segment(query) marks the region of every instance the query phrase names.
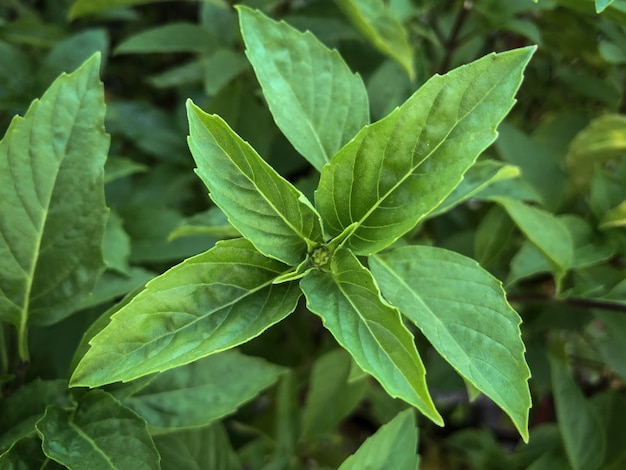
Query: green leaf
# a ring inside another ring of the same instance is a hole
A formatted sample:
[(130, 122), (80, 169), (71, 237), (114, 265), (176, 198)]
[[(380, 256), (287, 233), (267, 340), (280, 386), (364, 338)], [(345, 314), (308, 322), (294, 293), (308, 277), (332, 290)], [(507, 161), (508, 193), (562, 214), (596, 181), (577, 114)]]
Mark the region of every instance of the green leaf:
[(519, 228), (524, 234), (542, 253), (550, 263), (558, 283), (571, 264), (573, 255), (573, 242), (565, 224), (551, 214), (543, 210), (512, 199), (496, 197), (492, 199), (503, 207)]
[(311, 372), (309, 389), (302, 417), (302, 440), (305, 441), (333, 431), (341, 421), (353, 411), (363, 397), (365, 392), (366, 381), (360, 380), (353, 382), (348, 382), (353, 363), (350, 355), (342, 349), (335, 349), (325, 354), (316, 361)]
[(612, 4), (614, 0), (595, 0), (595, 3), (596, 13), (600, 13), (604, 11), (608, 6)]
[(439, 248), (423, 246), (411, 246), (397, 249), (381, 255), (374, 255), (369, 258), (371, 270), (385, 298), (416, 324), (443, 358), (447, 361), (469, 382), (498, 404), (511, 418), (524, 440), (528, 441), (528, 412), (532, 403), (527, 381), (531, 374), (524, 358), (524, 348), (519, 327), (521, 319), (508, 303), (500, 282), (480, 267), (476, 261), (456, 253)]
[(510, 246), (510, 239), (515, 227), (507, 213), (501, 207), (494, 205), (488, 211), (478, 226), (475, 232), (474, 245), (474, 258), (484, 267), (488, 266), (492, 263), (496, 261), (505, 249)]
[(240, 406), (253, 398), (276, 381), (285, 369), (258, 358), (245, 356), (236, 351), (225, 351), (220, 353), (160, 374), (144, 388), (127, 399), (122, 400), (123, 404), (136, 412), (153, 428), (166, 428), (170, 431), (174, 428), (184, 428), (204, 426), (232, 413)]
[(158, 53), (189, 52), (203, 53), (210, 52), (215, 46), (216, 39), (204, 28), (196, 24), (179, 22), (178, 24), (173, 22), (151, 29), (144, 30), (126, 39), (119, 44), (113, 54), (135, 54)]
[(150, 3), (162, 2), (167, 0), (76, 0), (72, 6), (69, 13), (69, 19), (73, 20), (79, 17), (90, 15), (101, 12), (105, 10), (121, 7), (125, 7)]
[(437, 216), (448, 211), (454, 207), (469, 199), (479, 192), (496, 182), (515, 178), (519, 177), (521, 173), (519, 168), (515, 166), (506, 164), (493, 160), (485, 160), (477, 162), (468, 169), (459, 185), (453, 190), (439, 206), (428, 215), (429, 218)]
[(403, 324), (398, 311), (383, 301), (371, 274), (349, 250), (339, 249), (330, 262), (330, 271), (312, 270), (301, 280), (301, 286), (307, 301), (307, 308), (322, 318), (324, 325), (333, 335), (339, 344), (349, 352), (361, 368), (376, 378), (391, 396), (400, 398), (414, 406), (434, 422), (441, 425), (442, 420), (430, 397), (425, 380), (425, 369), (415, 346), (413, 337)]
[(355, 454), (351, 456), (340, 466), (338, 470), (360, 470), (364, 469), (373, 470), (417, 470), (419, 463), (419, 457), (416, 453), (418, 438), (418, 431), (413, 410), (409, 409), (400, 413), (392, 420), (379, 428), (376, 433), (364, 442)]
[(12, 445), (8, 451), (0, 455), (0, 468), (3, 470), (55, 470), (66, 469), (67, 467), (60, 465), (55, 462), (48, 459), (44, 454), (41, 447), (41, 441), (33, 431), (33, 436), (24, 438), (17, 441)]
[(37, 424), (37, 430), (43, 442), (42, 446), (45, 454), (50, 458), (74, 470), (87, 470), (135, 468), (159, 468), (159, 456), (144, 421), (104, 391), (95, 390), (86, 394), (72, 413), (54, 405), (49, 406), (44, 417)]
[(555, 402), (557, 421), (569, 462), (573, 470), (595, 470), (603, 462), (606, 445), (605, 435), (601, 423), (592, 406), (585, 398), (570, 374), (562, 360), (550, 355), (550, 360), (552, 375), (552, 384)]
[(599, 226), (600, 229), (605, 229), (618, 227), (622, 227), (626, 225), (626, 201), (624, 201), (606, 212)]
[(70, 406), (70, 400), (66, 380), (43, 380), (37, 379), (18, 389), (11, 395), (0, 402), (0, 453), (9, 448), (14, 442), (35, 432), (35, 424), (43, 415), (47, 406), (51, 404), (62, 406)]
[(392, 58), (402, 65), (412, 81), (415, 76), (413, 58), (413, 51), (409, 42), (408, 33), (401, 22), (396, 18), (382, 0), (336, 0), (337, 5), (341, 8), (357, 30), (366, 37), (371, 44), (382, 53)]
[(130, 275), (130, 268), (128, 261), (131, 249), (130, 239), (123, 227), (123, 221), (116, 212), (110, 212), (108, 218), (103, 241), (103, 254), (104, 262), (107, 267), (123, 274)]
[(242, 466), (229, 441), (228, 436), (221, 423), (217, 423), (209, 427), (179, 432), (156, 437), (155, 442), (161, 458), (161, 470), (199, 469), (216, 470), (240, 470)]
[(301, 294), (296, 283), (271, 284), (274, 278), (289, 270), (288, 266), (263, 256), (244, 238), (219, 242), (207, 252), (188, 259), (148, 283), (145, 290), (112, 316), (111, 323), (95, 336), (90, 342), (91, 347), (76, 368), (70, 382), (72, 386), (97, 386), (118, 381), (127, 381), (156, 372), (161, 372), (196, 360), (243, 343), (258, 335), (293, 311)]
[(535, 48), (525, 48), (498, 54), (492, 54), (441, 76), (434, 76), (400, 107), (380, 121), (366, 127), (337, 154), (329, 164), (324, 167), (314, 200), (330, 235), (337, 235), (354, 222), (358, 225), (346, 245), (358, 254), (371, 254), (388, 246), (416, 225), (418, 221), (440, 204), (461, 181), (463, 175), (484, 149), (494, 141), (497, 135), (495, 129), (514, 103), (513, 97), (521, 82), (523, 70)]
[(304, 195), (268, 165), (247, 142), (243, 141), (219, 116), (206, 114), (188, 100), (188, 113), (190, 130), (189, 145), (197, 165), (197, 173), (210, 191), (211, 198), (225, 212), (233, 226), (253, 243), (262, 253), (292, 265), (298, 265), (305, 257), (307, 252), (321, 242), (323, 237), (319, 216)]
[(0, 318), (15, 325), (19, 329), (20, 356), (26, 360), (25, 332), (28, 324), (47, 325), (57, 322), (74, 312), (82, 297), (91, 290), (104, 266), (101, 249), (107, 214), (104, 198), (103, 169), (110, 140), (104, 129), (105, 110), (103, 88), (98, 76), (100, 55), (95, 55), (73, 74), (60, 76), (39, 100), (34, 100), (24, 117), (15, 117), (0, 144), (0, 284)]
[(336, 50), (329, 50), (310, 32), (302, 33), (283, 22), (275, 22), (257, 11), (238, 6), (242, 34), (246, 47), (246, 54), (254, 69), (272, 114), (277, 125), (299, 153), (303, 156), (319, 171), (349, 139), (369, 122), (369, 109), (367, 92), (359, 75), (353, 74)]
[(147, 172), (150, 168), (147, 166), (129, 159), (121, 157), (109, 157), (106, 162), (105, 167), (105, 184), (120, 178), (141, 172)]
[(594, 173), (594, 166), (623, 156), (626, 149), (626, 115), (608, 114), (596, 118), (584, 129), (578, 133), (571, 143), (565, 159), (566, 166), (572, 182), (578, 188), (586, 187), (590, 182)]

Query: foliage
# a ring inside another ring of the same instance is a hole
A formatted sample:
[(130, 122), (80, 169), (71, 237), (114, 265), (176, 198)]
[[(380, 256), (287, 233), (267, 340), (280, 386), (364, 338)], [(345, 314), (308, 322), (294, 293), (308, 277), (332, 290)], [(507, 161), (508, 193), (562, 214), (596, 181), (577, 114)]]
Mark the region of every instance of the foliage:
[(0, 468), (414, 469), (419, 468), (622, 468), (626, 460), (621, 424), (626, 416), (626, 280), (626, 189), (624, 92), (626, 53), (626, 10), (622, 1), (561, 0), (460, 2), (356, 0), (166, 2), (139, 0), (9, 2), (0, 8), (0, 205), (0, 379)]

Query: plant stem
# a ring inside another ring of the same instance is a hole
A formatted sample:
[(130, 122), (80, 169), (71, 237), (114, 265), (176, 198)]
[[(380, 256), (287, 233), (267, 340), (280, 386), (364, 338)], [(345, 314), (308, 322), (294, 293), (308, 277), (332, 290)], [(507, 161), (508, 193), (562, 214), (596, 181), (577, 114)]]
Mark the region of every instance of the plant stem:
[(576, 298), (557, 299), (550, 297), (538, 295), (520, 294), (511, 294), (507, 296), (508, 302), (533, 303), (548, 303), (569, 305), (582, 308), (591, 308), (612, 311), (626, 314), (626, 305), (608, 300), (603, 300)]
[(438, 73), (442, 74), (447, 72), (451, 61), (452, 56), (458, 44), (458, 38), (464, 23), (473, 6), (473, 2), (470, 0), (464, 0), (462, 8), (456, 18), (450, 35), (444, 44), (445, 50), (445, 55), (439, 67)]

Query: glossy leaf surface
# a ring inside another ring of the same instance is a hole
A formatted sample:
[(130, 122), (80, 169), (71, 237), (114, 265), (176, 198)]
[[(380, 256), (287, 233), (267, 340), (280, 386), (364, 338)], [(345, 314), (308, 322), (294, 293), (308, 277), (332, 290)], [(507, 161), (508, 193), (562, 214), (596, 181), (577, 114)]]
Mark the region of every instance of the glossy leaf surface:
[(117, 381), (128, 381), (151, 373), (164, 371), (233, 347), (255, 337), (293, 311), (300, 295), (297, 283), (272, 284), (273, 279), (289, 269), (286, 265), (261, 255), (246, 239), (236, 239), (217, 243), (215, 247), (207, 252), (188, 259), (148, 283), (145, 290), (111, 317), (111, 322), (90, 341), (91, 348), (87, 351), (74, 372), (70, 384), (93, 387)]
[(376, 378), (391, 396), (400, 398), (413, 405), (437, 424), (442, 424), (442, 420), (433, 403), (428, 391), (425, 380), (425, 369), (415, 346), (413, 337), (403, 324), (398, 311), (383, 301), (370, 273), (349, 250), (339, 249), (330, 262), (330, 271), (312, 270), (301, 280), (301, 286), (307, 300), (307, 307), (322, 318), (324, 325), (333, 335), (339, 344), (349, 352), (361, 368)]
[(283, 22), (275, 22), (259, 12), (243, 7), (238, 7), (241, 29), (246, 48), (246, 55), (253, 66), (272, 114), (278, 126), (296, 149), (318, 170), (334, 156), (336, 152), (364, 126), (369, 123), (369, 109), (367, 93), (360, 77), (353, 73), (335, 50), (329, 50), (311, 32), (302, 33)]
[(23, 333), (27, 324), (45, 325), (55, 323), (73, 312), (84, 295), (90, 291), (104, 266), (101, 248), (107, 213), (104, 199), (103, 170), (110, 140), (104, 129), (104, 97), (102, 84), (99, 80), (99, 56), (94, 56), (73, 74), (60, 76), (39, 100), (34, 100), (24, 117), (15, 117), (0, 144), (0, 318), (13, 324)]
[(483, 150), (494, 141), (497, 135), (495, 129), (514, 103), (513, 97), (521, 82), (523, 70), (535, 48), (525, 48), (498, 54), (493, 54), (456, 69), (443, 76), (434, 76), (401, 106), (385, 118), (365, 128), (339, 152), (323, 170), (315, 199), (327, 231), (335, 236), (353, 223), (357, 223), (357, 228), (346, 244), (358, 254), (372, 254), (390, 245), (444, 200), (459, 183), (463, 175)]
[(528, 413), (531, 403), (528, 382), (530, 372), (524, 357), (524, 349), (519, 326), (522, 320), (507, 302), (500, 282), (479, 266), (477, 262), (454, 252), (433, 247), (421, 246), (398, 248), (388, 253), (370, 256), (370, 267), (385, 298), (416, 324), (443, 358), (447, 361), (469, 382), (496, 402), (511, 418), (524, 439), (528, 439)]
[(151, 469), (158, 468), (159, 456), (144, 421), (108, 394), (100, 390), (88, 392), (80, 401), (76, 410), (71, 413), (55, 405), (48, 406), (44, 417), (37, 424), (37, 430), (43, 442), (42, 446), (45, 454), (50, 458), (74, 470), (113, 470), (130, 468), (143, 469)]
[(320, 218), (305, 196), (267, 164), (248, 143), (242, 140), (219, 116), (206, 114), (192, 103), (188, 102), (188, 114), (190, 130), (189, 145), (197, 165), (197, 172), (209, 190), (212, 198), (228, 217), (232, 225), (251, 241), (262, 253), (292, 265), (297, 265), (304, 259), (308, 249), (323, 239)]
[(203, 426), (234, 412), (241, 405), (252, 399), (263, 390), (273, 384), (284, 371), (282, 367), (271, 364), (261, 359), (245, 356), (235, 351), (226, 351), (160, 374), (145, 387), (121, 402), (136, 412), (154, 428), (186, 428)]
[(414, 411), (410, 409), (400, 413), (392, 420), (379, 428), (376, 433), (364, 442), (354, 455), (350, 456), (339, 468), (339, 470), (359, 470), (363, 469), (374, 470), (385, 470), (389, 469), (400, 470), (417, 470), (419, 463), (419, 458), (416, 454), (418, 439), (418, 430), (416, 426)]

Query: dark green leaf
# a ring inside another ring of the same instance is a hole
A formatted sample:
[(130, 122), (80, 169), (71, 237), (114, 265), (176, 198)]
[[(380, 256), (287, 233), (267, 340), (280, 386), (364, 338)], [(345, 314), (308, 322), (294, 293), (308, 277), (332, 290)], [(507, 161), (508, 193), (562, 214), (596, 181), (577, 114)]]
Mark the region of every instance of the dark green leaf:
[(322, 241), (321, 223), (318, 215), (304, 195), (268, 165), (247, 142), (243, 141), (219, 116), (206, 114), (192, 103), (188, 101), (188, 113), (190, 129), (189, 145), (198, 167), (197, 172), (209, 190), (213, 200), (227, 215), (233, 226), (246, 237), (263, 253), (292, 265), (298, 265), (310, 250)]
[(245, 356), (235, 351), (226, 351), (160, 374), (145, 387), (122, 402), (141, 416), (153, 428), (184, 428), (204, 426), (232, 413), (240, 406), (253, 398), (276, 381), (284, 369), (257, 358)]
[(100, 390), (95, 390), (86, 394), (80, 401), (75, 411), (69, 412), (55, 405), (48, 406), (44, 417), (37, 422), (37, 430), (43, 442), (42, 446), (45, 454), (50, 458), (74, 470), (153, 469), (159, 468), (159, 456), (144, 421), (108, 394)]
[(207, 30), (200, 26), (189, 23), (171, 23), (152, 29), (142, 31), (121, 42), (115, 50), (113, 54), (134, 54), (157, 53), (188, 52), (209, 52), (214, 46), (215, 40)]
[(296, 149), (319, 171), (333, 157), (335, 153), (365, 125), (369, 122), (368, 100), (364, 84), (359, 76), (352, 73), (338, 53), (327, 48), (310, 32), (302, 33), (283, 22), (279, 23), (269, 19), (261, 13), (244, 7), (239, 7), (241, 29), (246, 48), (246, 53), (253, 66), (272, 114), (278, 126)]
[(425, 370), (414, 343), (413, 337), (403, 324), (398, 311), (383, 301), (371, 273), (361, 265), (357, 258), (349, 250), (341, 249), (335, 253), (330, 263), (330, 272), (315, 270), (308, 272), (301, 282), (302, 289), (306, 297), (308, 308), (322, 318), (324, 325), (333, 335), (339, 344), (352, 355), (359, 367), (374, 376), (391, 396), (400, 398), (413, 405), (437, 424), (442, 424), (442, 420), (433, 403), (428, 391), (425, 380)]
[(385, 298), (416, 324), (443, 358), (447, 361), (468, 381), (499, 405), (511, 418), (524, 440), (528, 441), (528, 413), (531, 403), (528, 381), (530, 373), (524, 357), (524, 349), (519, 326), (522, 320), (507, 302), (500, 282), (479, 266), (477, 262), (456, 253), (439, 248), (423, 246), (413, 246), (396, 249), (386, 254), (370, 256), (370, 266)]
[(245, 239), (217, 242), (215, 247), (207, 252), (188, 259), (148, 283), (145, 290), (112, 316), (111, 323), (90, 341), (91, 346), (75, 370), (71, 380), (73, 386), (97, 386), (118, 381), (127, 381), (156, 372), (160, 372), (192, 362), (208, 355), (234, 347), (258, 335), (293, 311), (301, 294), (296, 283), (272, 284), (273, 279), (289, 270), (288, 266), (263, 256)]
[(441, 76), (433, 77), (399, 108), (382, 120), (366, 127), (337, 154), (329, 164), (324, 167), (314, 200), (330, 235), (337, 235), (354, 222), (358, 226), (346, 244), (358, 254), (370, 254), (385, 248), (416, 225), (418, 221), (435, 208), (460, 182), (464, 173), (474, 162), (477, 157), (498, 136), (494, 129), (514, 104), (513, 97), (521, 82), (523, 70), (535, 48), (526, 48), (499, 54), (493, 54)]
[(161, 458), (161, 470), (240, 470), (242, 466), (229, 441), (228, 436), (221, 423), (217, 423), (209, 427), (179, 432), (156, 437), (155, 442)]

